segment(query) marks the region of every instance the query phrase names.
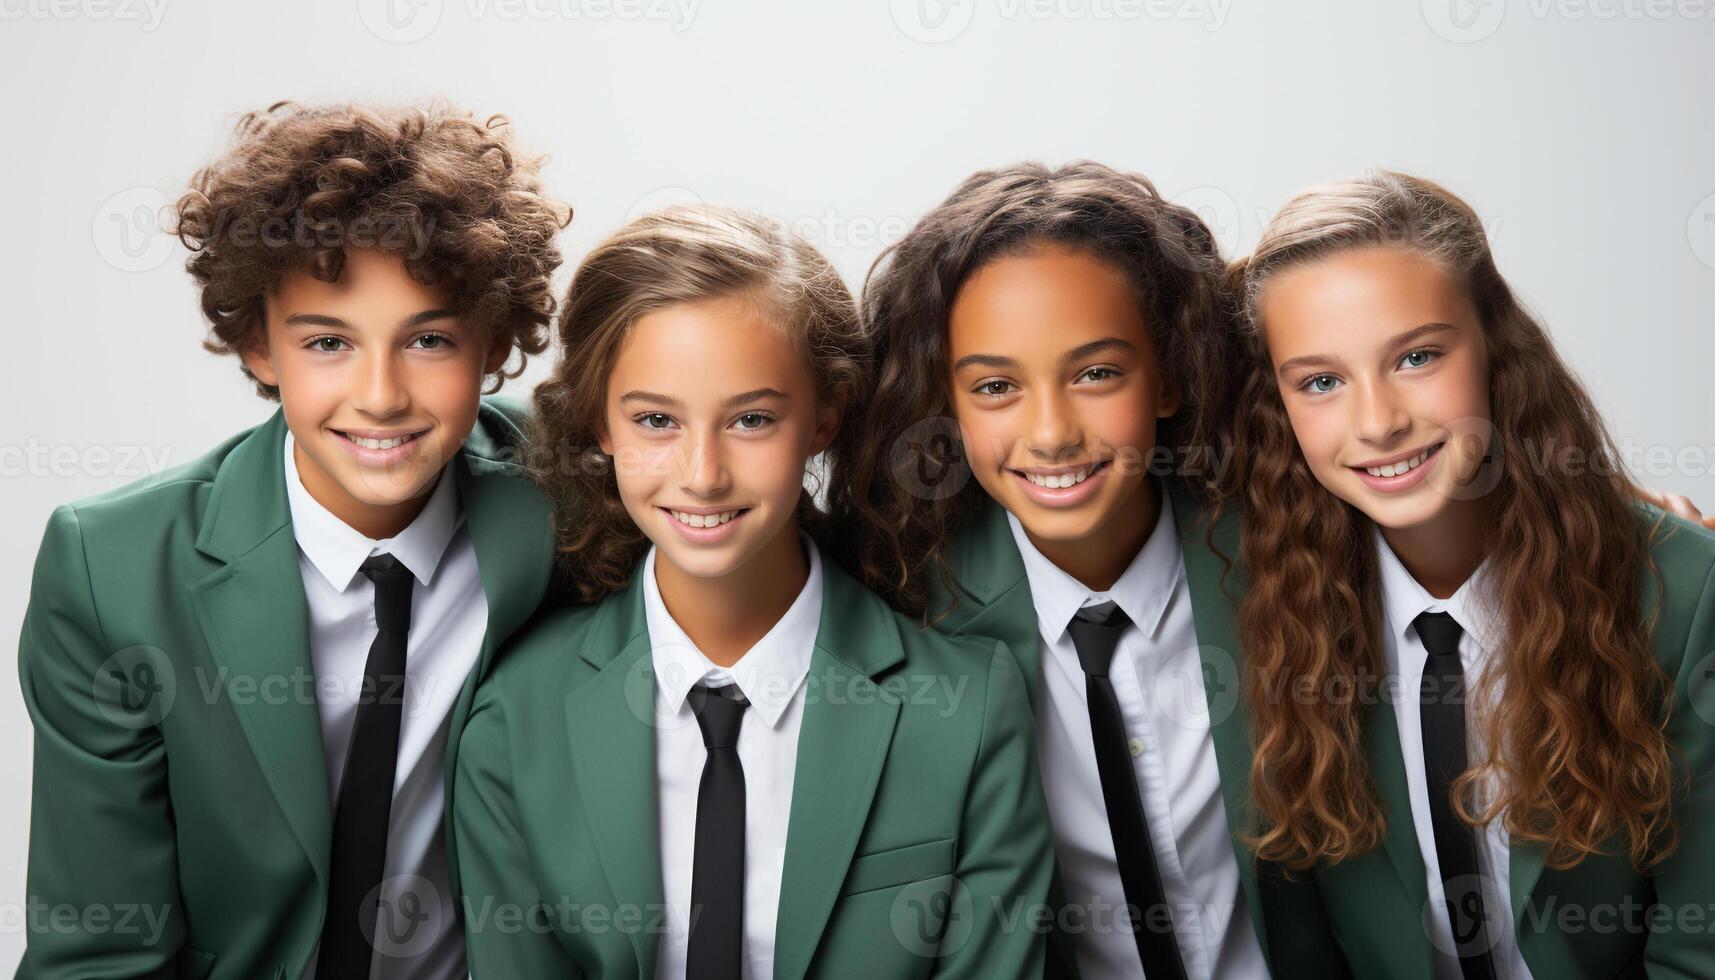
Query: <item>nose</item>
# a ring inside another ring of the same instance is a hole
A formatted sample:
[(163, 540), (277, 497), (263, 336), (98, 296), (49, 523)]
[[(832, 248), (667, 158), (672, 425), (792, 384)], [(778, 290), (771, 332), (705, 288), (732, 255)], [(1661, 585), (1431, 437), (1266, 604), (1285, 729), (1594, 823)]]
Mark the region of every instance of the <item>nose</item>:
[(1068, 456), (1075, 455), (1083, 443), (1081, 424), (1069, 406), (1063, 393), (1053, 390), (1042, 390), (1027, 402), (1028, 418), (1026, 428), (1029, 454), (1037, 461), (1048, 464), (1064, 462)]
[(678, 472), (678, 485), (685, 493), (704, 498), (717, 496), (729, 487), (728, 475), (725, 469), (719, 432), (715, 431), (685, 438), (675, 450), (675, 462)]
[(379, 418), (393, 417), (405, 412), (410, 402), (409, 393), (400, 376), (400, 369), (389, 351), (371, 351), (359, 367), (362, 374), (354, 400), (355, 407), (365, 414)]
[(1410, 428), (1410, 416), (1391, 385), (1384, 382), (1359, 383), (1358, 397), (1354, 401), (1356, 417), (1354, 427), (1358, 438), (1367, 443), (1384, 446), (1393, 442)]

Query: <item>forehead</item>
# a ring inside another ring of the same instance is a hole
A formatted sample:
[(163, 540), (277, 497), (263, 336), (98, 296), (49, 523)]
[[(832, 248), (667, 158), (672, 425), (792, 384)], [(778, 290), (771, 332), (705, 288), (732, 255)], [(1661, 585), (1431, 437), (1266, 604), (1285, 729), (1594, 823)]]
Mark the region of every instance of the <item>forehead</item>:
[(1380, 248), (1344, 252), (1288, 269), (1268, 280), (1259, 298), (1259, 310), (1269, 344), (1356, 344), (1379, 341), (1429, 322), (1467, 323), (1475, 320), (1466, 292), (1449, 272), (1429, 258), (1407, 250)]
[(776, 325), (760, 304), (748, 297), (736, 296), (678, 303), (645, 314), (632, 325), (621, 342), (609, 385), (620, 395), (634, 386), (691, 400), (764, 387), (810, 387), (810, 368), (784, 329)]
[(338, 280), (326, 283), (301, 268), (285, 273), (276, 289), (267, 298), (267, 305), (283, 314), (304, 311), (328, 312), (337, 310), (360, 311), (404, 310), (412, 312), (449, 306), (449, 299), (443, 291), (419, 282), (410, 275), (401, 256), (378, 249), (348, 249)]
[(1109, 335), (1122, 337), (1144, 350), (1149, 341), (1142, 311), (1127, 276), (1107, 261), (1087, 251), (1058, 245), (1045, 245), (1026, 253), (995, 258), (974, 272), (957, 293), (949, 317), (950, 343), (955, 355), (974, 352), (1005, 353), (1014, 356), (1055, 356), (1095, 337)]

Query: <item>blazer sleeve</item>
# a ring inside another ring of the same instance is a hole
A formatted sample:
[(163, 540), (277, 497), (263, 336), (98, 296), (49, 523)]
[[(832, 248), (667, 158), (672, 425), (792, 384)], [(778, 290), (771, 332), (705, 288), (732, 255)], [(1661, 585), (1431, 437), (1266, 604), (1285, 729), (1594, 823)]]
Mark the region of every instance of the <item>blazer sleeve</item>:
[(1668, 735), (1678, 752), (1685, 782), (1684, 795), (1675, 799), (1674, 815), (1678, 833), (1677, 847), (1653, 873), (1659, 915), (1667, 916), (1650, 933), (1645, 946), (1645, 973), (1653, 980), (1690, 980), (1715, 976), (1715, 945), (1708, 932), (1715, 924), (1708, 917), (1715, 908), (1715, 577), (1706, 570), (1674, 688)]
[(507, 980), (530, 977), (579, 977), (583, 975), (548, 927), (554, 910), (541, 902), (521, 833), (514, 799), (510, 760), (510, 742), (503, 705), (480, 692), (458, 747), (452, 814), (469, 967), (472, 980)]
[[(16, 976), (22, 980), (100, 976), (137, 978), (175, 976), (185, 929), (178, 886), (176, 837), (169, 799), (165, 745), (154, 712), (171, 702), (153, 702), (146, 648), (112, 651), (100, 625), (79, 520), (71, 506), (61, 506), (51, 516), (36, 562), (19, 648), (20, 687), (35, 731), (26, 902), (26, 950)], [(146, 683), (141, 692), (123, 686), (132, 679)]]
[[(996, 643), (991, 659), (981, 741), (962, 815), (953, 910), (932, 975), (940, 979), (1042, 977), (1045, 969), (1046, 936), (1039, 914), (1046, 910), (1053, 871), (1053, 848), (1046, 806), (1038, 775), (1032, 714), (1021, 671), (1005, 643)], [(958, 924), (961, 915), (971, 924), (967, 931)]]

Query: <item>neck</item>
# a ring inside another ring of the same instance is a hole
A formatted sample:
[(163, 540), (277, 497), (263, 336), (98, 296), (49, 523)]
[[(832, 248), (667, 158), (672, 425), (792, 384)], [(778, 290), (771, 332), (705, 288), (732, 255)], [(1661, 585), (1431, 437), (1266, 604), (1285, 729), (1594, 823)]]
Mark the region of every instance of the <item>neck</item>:
[(804, 587), (810, 570), (800, 539), (797, 520), (790, 521), (763, 550), (725, 576), (706, 578), (689, 575), (657, 551), (655, 581), (668, 612), (700, 651), (718, 666), (731, 667), (783, 617)]
[(384, 540), (398, 535), (415, 520), (425, 507), (436, 484), (431, 482), (428, 490), (412, 499), (390, 504), (369, 504), (354, 497), (304, 453), (300, 443), (293, 441), (293, 454), (299, 480), (312, 499), (347, 525), (372, 540)]
[(1453, 501), (1443, 514), (1425, 524), (1403, 529), (1381, 528), (1382, 536), (1406, 569), (1425, 590), (1438, 599), (1448, 599), (1466, 582), (1481, 564), (1485, 554), (1486, 513), (1477, 501)]
[(1026, 528), (1026, 537), (1052, 563), (1092, 592), (1105, 592), (1111, 589), (1146, 544), (1160, 516), (1161, 503), (1152, 480), (1143, 479), (1132, 496), (1118, 505), (1107, 521), (1097, 527), (1086, 538), (1067, 541), (1051, 541), (1039, 539)]

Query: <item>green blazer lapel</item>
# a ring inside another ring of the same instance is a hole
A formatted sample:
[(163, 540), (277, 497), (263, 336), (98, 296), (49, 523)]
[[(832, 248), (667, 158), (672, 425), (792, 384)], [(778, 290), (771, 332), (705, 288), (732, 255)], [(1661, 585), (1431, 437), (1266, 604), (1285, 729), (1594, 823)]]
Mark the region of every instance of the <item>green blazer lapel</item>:
[(806, 975), (864, 828), (888, 753), (900, 704), (878, 688), (873, 679), (904, 660), (895, 617), (882, 601), (868, 593), (832, 561), (824, 561), (824, 595), (816, 642), (807, 679), (776, 928), (775, 976), (784, 979)]
[(1170, 496), (1190, 597), (1222, 795), (1246, 900), (1254, 911), (1252, 921), (1263, 949), (1269, 949), (1266, 931), (1267, 919), (1252, 854), (1240, 838), (1255, 825), (1249, 802), (1252, 755), (1239, 666), (1242, 655), (1236, 627), (1236, 606), (1246, 584), (1242, 570), (1235, 565), (1229, 573), (1227, 561), (1237, 562), (1240, 547), (1238, 517), (1229, 511), (1213, 528), (1213, 539), (1221, 554), (1211, 549), (1205, 535), (1209, 528), (1202, 502), (1178, 481), (1163, 481)]
[[(949, 614), (934, 625), (943, 632), (987, 637), (1004, 641), (1021, 668), (1032, 707), (1037, 706), (1041, 672), (1038, 623), (1023, 561), (1003, 508), (991, 499), (954, 541), (948, 557), (957, 580), (957, 602)], [(937, 577), (932, 595), (932, 614), (938, 614), (952, 604), (953, 596), (946, 594)]]
[[(331, 810), (319, 713), (315, 699), (298, 693), (315, 685), (309, 650), (308, 615), (286, 494), (283, 459), (285, 427), (280, 411), (232, 450), (216, 474), (195, 547), (225, 565), (193, 585), (193, 606), (225, 691), (261, 769), (319, 877), (325, 885), (331, 842)], [(288, 697), (267, 696), (282, 677)]]
[[(573, 776), (616, 903), (647, 909), (665, 906), (659, 850), (659, 823), (655, 760), (655, 680), (641, 587), (635, 574), (630, 584), (604, 603), (585, 635), (580, 653), (599, 673), (566, 696), (566, 720)], [(632, 930), (630, 938), (638, 960), (640, 977), (655, 976), (658, 937), (648, 930)]]

